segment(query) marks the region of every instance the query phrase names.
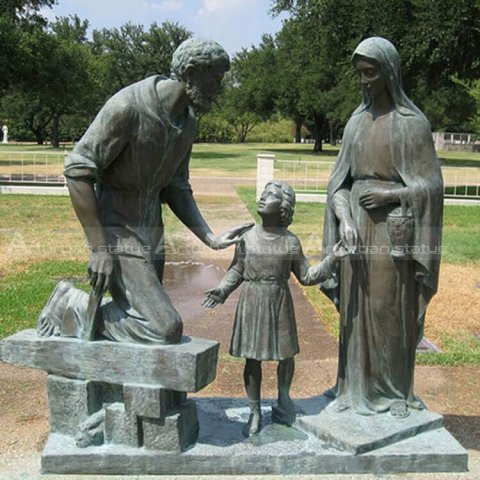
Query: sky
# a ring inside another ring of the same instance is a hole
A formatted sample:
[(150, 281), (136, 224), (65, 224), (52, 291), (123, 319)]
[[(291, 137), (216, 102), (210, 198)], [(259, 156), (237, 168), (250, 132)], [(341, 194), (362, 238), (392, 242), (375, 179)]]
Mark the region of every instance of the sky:
[(90, 27), (95, 29), (118, 27), (129, 21), (136, 24), (143, 24), (146, 30), (153, 21), (159, 24), (166, 20), (178, 23), (192, 32), (196, 36), (213, 39), (219, 43), (232, 55), (244, 48), (249, 48), (260, 43), (262, 34), (267, 33), (273, 34), (281, 29), (282, 21), (285, 15), (273, 19), (268, 12), (271, 4), (271, 0), (57, 0), (58, 4), (51, 9), (45, 8), (41, 12), (51, 21), (56, 17), (76, 14), (82, 19), (89, 19)]

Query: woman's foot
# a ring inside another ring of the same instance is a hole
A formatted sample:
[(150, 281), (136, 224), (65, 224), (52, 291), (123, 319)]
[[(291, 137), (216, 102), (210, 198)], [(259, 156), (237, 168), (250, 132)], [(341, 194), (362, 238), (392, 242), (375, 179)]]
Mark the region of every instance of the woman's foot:
[(349, 409), (349, 407), (344, 402), (340, 400), (336, 400), (333, 404), (332, 408), (338, 413), (343, 412)]
[(399, 401), (399, 402), (394, 403), (390, 408), (390, 415), (395, 418), (400, 419), (404, 418), (408, 416), (409, 416), (410, 412), (409, 408), (406, 402)]
[(412, 409), (418, 410), (422, 410), (426, 409), (426, 405), (423, 402), (423, 401), (416, 397), (414, 401), (409, 403), (409, 407)]

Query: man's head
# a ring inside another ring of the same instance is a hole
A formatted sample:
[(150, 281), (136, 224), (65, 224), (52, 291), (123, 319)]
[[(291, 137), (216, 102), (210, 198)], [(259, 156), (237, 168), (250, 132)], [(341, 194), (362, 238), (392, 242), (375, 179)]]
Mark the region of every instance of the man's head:
[(221, 45), (211, 40), (196, 38), (190, 38), (182, 43), (173, 54), (172, 63), (172, 77), (186, 83), (186, 91), (194, 108), (202, 112), (209, 110), (214, 97), (220, 92), (221, 86), (221, 82), (226, 71), (230, 70), (230, 61), (228, 55)]

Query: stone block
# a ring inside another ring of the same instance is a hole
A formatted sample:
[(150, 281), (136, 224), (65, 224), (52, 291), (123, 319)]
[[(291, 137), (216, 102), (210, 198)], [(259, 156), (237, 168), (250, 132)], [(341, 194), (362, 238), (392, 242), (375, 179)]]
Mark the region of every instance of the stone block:
[(122, 385), (112, 384), (101, 382), (89, 382), (89, 412), (95, 412), (103, 408), (104, 404), (111, 404), (119, 402), (123, 402), (123, 390)]
[(426, 410), (410, 410), (410, 415), (404, 418), (394, 418), (388, 413), (366, 416), (356, 414), (351, 410), (346, 410), (339, 412), (335, 411), (330, 399), (322, 396), (301, 403), (301, 407), (307, 415), (297, 417), (296, 424), (305, 430), (313, 433), (326, 443), (340, 449), (357, 455), (384, 447), (415, 436), (426, 431), (435, 430), (443, 426), (443, 416)]
[(56, 337), (40, 338), (34, 329), (20, 332), (0, 341), (0, 359), (13, 364), (41, 369), (55, 375), (72, 378), (112, 384), (140, 384), (157, 386), (161, 385), (167, 389), (185, 392), (197, 392), (215, 379), (219, 343), (214, 341), (183, 336), (180, 343), (173, 345), (149, 345), (103, 341), (85, 341), (74, 338)]
[(183, 452), (150, 450), (146, 448), (134, 448), (123, 445), (106, 445), (84, 449), (76, 448), (71, 438), (58, 434), (49, 435), (42, 457), (42, 469), (44, 473), (110, 475), (190, 475), (194, 476), (205, 475), (273, 475), (277, 476), (292, 475), (344, 474), (349, 475), (358, 474), (391, 475), (395, 473), (418, 472), (466, 472), (468, 458), (467, 453), (444, 428), (426, 432), (380, 449), (359, 455), (336, 450), (310, 432), (301, 432), (295, 426), (291, 427), (269, 423), (268, 415), (264, 416), (265, 426), (254, 443), (243, 436), (242, 429), (250, 414), (246, 400), (199, 398), (196, 401), (201, 428), (198, 441), (194, 447)]
[(176, 410), (163, 419), (153, 418), (141, 418), (141, 423), (143, 435), (143, 445), (150, 450), (159, 450), (172, 452), (180, 452), (185, 450), (197, 441), (199, 428), (196, 405), (194, 401), (187, 400), (184, 404), (176, 408)]
[(120, 403), (114, 403), (105, 407), (105, 444), (126, 445), (139, 448), (141, 446), (140, 442), (139, 427), (136, 415), (129, 415), (125, 410), (124, 404)]
[(78, 430), (78, 426), (87, 419), (92, 412), (89, 408), (90, 388), (90, 382), (82, 380), (78, 380), (49, 375), (47, 384), (48, 388), (48, 399), (50, 422), (50, 428), (52, 432), (60, 433), (68, 435), (75, 435)]
[(123, 390), (123, 394), (126, 411), (130, 414), (157, 419), (162, 419), (174, 408), (182, 404), (186, 398), (186, 393), (182, 392), (177, 392), (159, 387), (148, 386), (144, 385), (124, 385)]

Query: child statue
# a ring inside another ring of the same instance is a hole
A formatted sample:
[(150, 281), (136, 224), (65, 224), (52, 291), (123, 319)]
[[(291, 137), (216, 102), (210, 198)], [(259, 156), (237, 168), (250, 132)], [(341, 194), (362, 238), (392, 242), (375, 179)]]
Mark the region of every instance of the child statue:
[(298, 412), (290, 396), (290, 389), (294, 372), (294, 357), (299, 350), (293, 302), (287, 282), (292, 271), (302, 285), (314, 285), (334, 276), (334, 264), (349, 253), (339, 242), (328, 256), (319, 264), (310, 266), (302, 251), (299, 239), (287, 229), (292, 221), (295, 204), (295, 192), (286, 182), (271, 181), (266, 186), (258, 202), (257, 210), (263, 221), (244, 234), (241, 241), (237, 246), (232, 264), (217, 287), (207, 291), (203, 305), (210, 308), (224, 302), (231, 292), (244, 282), (236, 312), (230, 349), (231, 356), (245, 358), (244, 381), (251, 412), (249, 421), (244, 429), (245, 436), (257, 435), (261, 428), (260, 396), (262, 375), (261, 362), (265, 360), (279, 360), (277, 373), (278, 385), (278, 404), (273, 411), (273, 418), (276, 422), (292, 425)]

